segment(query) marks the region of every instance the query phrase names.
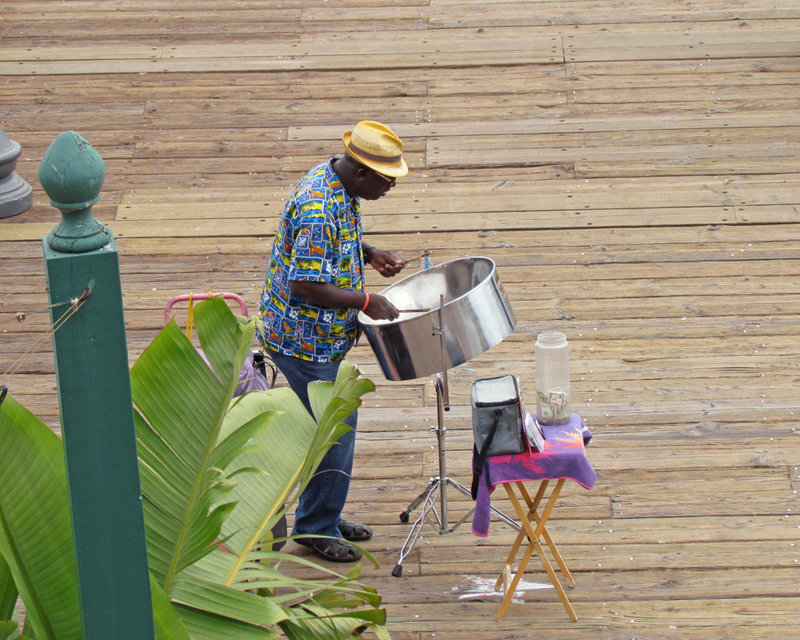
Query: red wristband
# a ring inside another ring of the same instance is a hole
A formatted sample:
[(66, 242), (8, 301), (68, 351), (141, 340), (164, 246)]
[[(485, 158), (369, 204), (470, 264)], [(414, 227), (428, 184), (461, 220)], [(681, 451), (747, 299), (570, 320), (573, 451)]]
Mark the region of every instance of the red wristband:
[(364, 292), (365, 294), (365, 299), (364, 304), (361, 308), (360, 310), (365, 312), (369, 304), (370, 297), (368, 292)]

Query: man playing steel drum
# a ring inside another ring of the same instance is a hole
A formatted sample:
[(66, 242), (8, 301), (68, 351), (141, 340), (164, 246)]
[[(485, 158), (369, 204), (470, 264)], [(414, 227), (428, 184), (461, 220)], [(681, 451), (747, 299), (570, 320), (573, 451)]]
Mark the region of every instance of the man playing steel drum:
[[(362, 241), (360, 200), (376, 200), (386, 195), (408, 169), (402, 154), (404, 144), (392, 130), (379, 122), (363, 121), (342, 136), (346, 152), (314, 167), (302, 178), (286, 204), (275, 236), (260, 303), (260, 315), (263, 325), (258, 338), (310, 413), (307, 389), (309, 382), (321, 380), (334, 381), (344, 356), (354, 344), (358, 333), (357, 315), (360, 310), (373, 319), (395, 320), (399, 314), (395, 306), (381, 295), (365, 292), (364, 271), (366, 263), (386, 277), (395, 276), (405, 265), (396, 253), (372, 247)], [(348, 495), (358, 414), (354, 412), (345, 422), (352, 427), (328, 452), (299, 500), (292, 533), (303, 537), (296, 540), (329, 561), (354, 562), (362, 556), (348, 541), (363, 542), (373, 536), (369, 526), (343, 519), (341, 514)]]

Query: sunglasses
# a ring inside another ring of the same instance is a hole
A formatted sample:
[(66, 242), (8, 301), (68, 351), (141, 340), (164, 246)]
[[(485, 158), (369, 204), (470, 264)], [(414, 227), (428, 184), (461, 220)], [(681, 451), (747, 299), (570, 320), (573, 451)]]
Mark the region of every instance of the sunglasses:
[(396, 182), (396, 178), (391, 176), (386, 175), (372, 168), (360, 163), (358, 163), (360, 166), (376, 175), (387, 182), (392, 183)]
[(392, 183), (396, 181), (396, 177), (388, 176), (377, 171), (373, 169), (372, 168), (373, 173), (374, 173), (381, 178), (386, 181), (390, 183)]

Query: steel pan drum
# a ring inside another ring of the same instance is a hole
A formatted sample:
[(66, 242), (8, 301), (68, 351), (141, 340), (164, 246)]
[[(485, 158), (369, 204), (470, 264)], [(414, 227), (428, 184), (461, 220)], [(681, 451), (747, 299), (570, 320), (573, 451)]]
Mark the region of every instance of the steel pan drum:
[[(407, 380), (427, 376), (469, 361), (501, 342), (515, 328), (516, 320), (510, 304), (497, 276), (494, 260), (484, 257), (470, 257), (450, 261), (413, 274), (384, 289), (381, 293), (400, 310), (421, 309), (415, 312), (404, 312), (394, 321), (372, 319), (361, 311), (358, 317), (386, 378), (390, 380)], [(441, 332), (439, 307), (443, 295)], [(444, 354), (442, 348), (442, 332), (444, 337)]]

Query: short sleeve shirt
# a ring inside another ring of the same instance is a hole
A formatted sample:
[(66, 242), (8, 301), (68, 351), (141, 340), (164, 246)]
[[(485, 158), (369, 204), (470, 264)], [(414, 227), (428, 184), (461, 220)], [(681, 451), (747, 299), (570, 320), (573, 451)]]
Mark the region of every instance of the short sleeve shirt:
[(350, 198), (332, 168), (332, 159), (311, 169), (296, 187), (284, 208), (274, 240), (260, 303), (260, 339), (265, 346), (280, 353), (316, 362), (331, 362), (339, 360), (354, 344), (358, 331), (357, 309), (319, 307), (290, 294), (290, 284), (292, 280), (330, 283), (340, 288), (357, 291), (363, 290), (362, 235), (359, 198)]

